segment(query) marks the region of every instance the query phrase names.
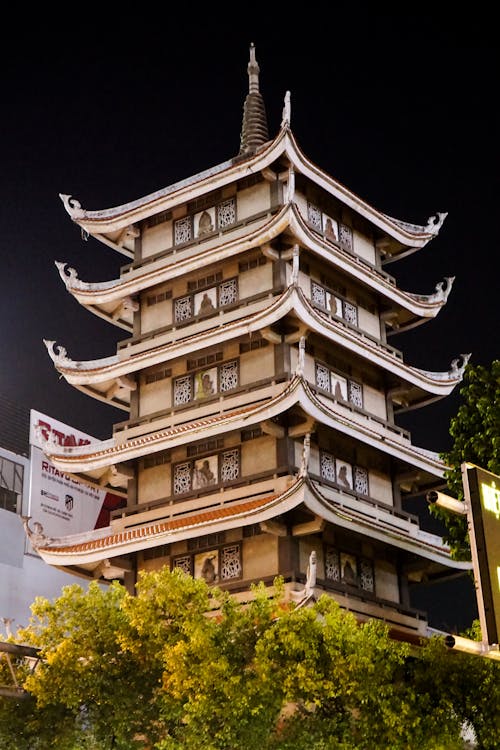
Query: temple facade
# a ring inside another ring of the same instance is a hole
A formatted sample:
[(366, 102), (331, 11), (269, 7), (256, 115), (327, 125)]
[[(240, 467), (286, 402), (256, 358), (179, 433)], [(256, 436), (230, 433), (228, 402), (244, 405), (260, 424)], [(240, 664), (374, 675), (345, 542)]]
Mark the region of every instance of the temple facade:
[(470, 569), (470, 563), (453, 561), (441, 538), (422, 530), (418, 518), (404, 509), (405, 498), (443, 487), (445, 467), (437, 454), (412, 444), (410, 433), (398, 425), (398, 414), (447, 396), (461, 380), (469, 355), (459, 355), (445, 372), (422, 371), (408, 363), (395, 345), (397, 333), (432, 320), (445, 305), (454, 278), (439, 281), (428, 296), (401, 290), (385, 268), (428, 245), (440, 231), (446, 214), (434, 215), (422, 226), (393, 218), (374, 208), (311, 162), (299, 147), (291, 128), (291, 94), (285, 94), (281, 125), (275, 137), (270, 137), (253, 44), (248, 67), (249, 90), (244, 104), (239, 153), (226, 162), (117, 208), (86, 211), (73, 196), (60, 195), (71, 220), (89, 237), (112, 248), (127, 258), (118, 279), (88, 284), (63, 262), (56, 265), (67, 290), (82, 306), (127, 333), (116, 352), (103, 359), (77, 362), (55, 341), (44, 342), (56, 369), (73, 387), (124, 412), (108, 440), (72, 448), (44, 440), (44, 452), (60, 471), (127, 497), (127, 506), (115, 512), (108, 527), (65, 538), (48, 538), (34, 518), (28, 530), (32, 544), (47, 563), (90, 578), (121, 580), (132, 591), (138, 571), (176, 567), (232, 592), (240, 601), (250, 596), (250, 583), (284, 577), (288, 595), (300, 605), (325, 592), (361, 618), (380, 617), (405, 638), (425, 633), (426, 615), (411, 608), (410, 585)]

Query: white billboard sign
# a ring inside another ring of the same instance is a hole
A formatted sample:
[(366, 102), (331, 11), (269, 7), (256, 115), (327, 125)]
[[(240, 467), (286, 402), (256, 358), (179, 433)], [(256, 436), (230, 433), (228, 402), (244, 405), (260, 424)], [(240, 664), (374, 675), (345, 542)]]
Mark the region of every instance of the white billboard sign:
[(45, 439), (51, 435), (61, 446), (70, 446), (88, 444), (94, 441), (92, 437), (35, 410), (31, 410), (30, 431), (30, 495), (29, 514), (33, 522), (42, 524), (44, 534), (51, 537), (59, 537), (92, 530), (109, 522), (109, 511), (124, 504), (123, 498), (107, 492), (103, 489), (80, 482), (58, 469), (47, 459), (42, 450), (35, 429), (40, 428)]

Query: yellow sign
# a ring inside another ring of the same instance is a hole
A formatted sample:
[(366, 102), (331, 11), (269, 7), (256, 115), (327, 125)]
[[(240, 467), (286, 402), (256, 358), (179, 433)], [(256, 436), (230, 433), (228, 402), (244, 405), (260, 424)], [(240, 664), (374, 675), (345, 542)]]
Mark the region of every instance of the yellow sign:
[(500, 477), (479, 467), (467, 463), (462, 465), (462, 473), (467, 512), (472, 561), (476, 581), (479, 616), (483, 638), (490, 646), (499, 643), (500, 629)]

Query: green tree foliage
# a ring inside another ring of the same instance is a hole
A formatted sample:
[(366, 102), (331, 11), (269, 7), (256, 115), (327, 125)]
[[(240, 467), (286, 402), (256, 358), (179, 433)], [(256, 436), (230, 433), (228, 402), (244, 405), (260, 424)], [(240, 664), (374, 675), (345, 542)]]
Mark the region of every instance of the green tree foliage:
[[(0, 747), (4, 750), (219, 750), (415, 750), (456, 750), (462, 747), (460, 732), (464, 720), (474, 726), (483, 750), (500, 747), (497, 707), (500, 700), (499, 665), (489, 660), (448, 651), (440, 638), (416, 648), (390, 639), (387, 627), (377, 620), (360, 623), (325, 595), (310, 607), (296, 608), (285, 599), (282, 581), (276, 580), (272, 599), (263, 584), (252, 588), (252, 602), (242, 607), (227, 595), (179, 571), (165, 570), (141, 575), (135, 596), (131, 596), (116, 582), (104, 590), (94, 582), (85, 593), (79, 586), (68, 587), (53, 603), (39, 598), (33, 605), (30, 626), (17, 634), (16, 641), (41, 648), (42, 661), (32, 675), (19, 664), (18, 677), (29, 694), (24, 700), (0, 699)], [(0, 660), (0, 680), (6, 666)]]
[[(500, 360), (494, 360), (489, 368), (479, 365), (466, 367), (463, 384), (460, 390), (461, 404), (456, 415), (450, 422), (450, 434), (453, 440), (452, 448), (441, 456), (450, 468), (446, 473), (447, 484), (450, 491), (457, 499), (463, 500), (463, 489), (461, 471), (461, 462), (469, 462), (496, 474), (500, 474)], [(470, 559), (470, 548), (465, 517), (459, 516), (436, 506), (431, 506), (431, 512), (443, 520), (446, 528), (445, 539), (451, 548), (453, 556), (457, 559)]]

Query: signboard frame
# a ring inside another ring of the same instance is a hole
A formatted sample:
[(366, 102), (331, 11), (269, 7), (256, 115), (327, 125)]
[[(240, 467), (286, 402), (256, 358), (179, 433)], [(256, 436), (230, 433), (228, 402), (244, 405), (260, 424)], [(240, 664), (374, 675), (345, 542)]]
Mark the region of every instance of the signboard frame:
[(500, 620), (500, 476), (468, 462), (461, 465), (465, 501), (466, 505), (472, 562), (476, 586), (476, 593), (479, 618), (483, 642), (489, 646), (497, 646), (499, 642)]

